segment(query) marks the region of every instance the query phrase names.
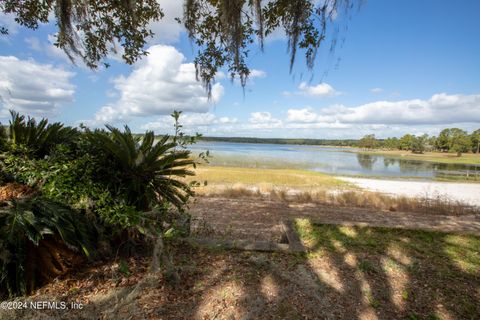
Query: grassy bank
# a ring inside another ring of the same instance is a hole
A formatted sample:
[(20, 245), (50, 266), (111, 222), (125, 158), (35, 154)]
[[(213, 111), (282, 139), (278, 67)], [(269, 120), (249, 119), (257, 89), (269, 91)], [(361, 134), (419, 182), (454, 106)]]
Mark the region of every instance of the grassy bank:
[(459, 157), (455, 154), (451, 153), (431, 152), (426, 152), (422, 154), (415, 154), (409, 151), (399, 150), (365, 150), (357, 149), (355, 152), (372, 155), (377, 155), (386, 156), (405, 159), (408, 160), (413, 160), (435, 162), (449, 164), (461, 164), (480, 165), (480, 154), (463, 154)]
[(311, 171), (292, 169), (271, 169), (249, 168), (233, 167), (211, 166), (201, 166), (197, 168), (195, 177), (191, 178), (193, 180), (202, 181), (206, 180), (209, 185), (233, 185), (237, 184), (250, 185), (260, 185), (266, 187), (270, 186), (281, 187), (312, 188), (330, 187), (338, 187), (347, 186), (347, 183), (340, 180), (330, 175)]

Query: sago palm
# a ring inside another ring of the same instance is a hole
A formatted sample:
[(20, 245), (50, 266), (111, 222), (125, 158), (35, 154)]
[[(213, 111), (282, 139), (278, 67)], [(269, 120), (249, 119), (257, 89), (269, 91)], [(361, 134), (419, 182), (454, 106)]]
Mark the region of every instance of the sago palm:
[(67, 271), (72, 262), (90, 254), (95, 235), (95, 230), (84, 215), (61, 204), (44, 198), (26, 198), (14, 200), (10, 203), (2, 201), (0, 209), (0, 297), (28, 293), (36, 287)]
[(47, 119), (43, 118), (38, 122), (33, 118), (28, 117), (26, 120), (25, 116), (11, 110), (11, 118), (8, 133), (9, 142), (16, 149), (22, 149), (26, 151), (30, 154), (36, 157), (43, 157), (48, 154), (55, 146), (59, 144), (72, 142), (79, 134), (76, 129), (69, 127), (64, 127), (64, 125), (58, 122), (49, 124)]
[(151, 209), (152, 205), (159, 203), (168, 202), (180, 209), (184, 206), (192, 192), (189, 185), (178, 179), (195, 173), (189, 169), (194, 163), (188, 150), (177, 150), (177, 144), (167, 135), (155, 142), (154, 132), (148, 131), (142, 136), (134, 136), (127, 125), (123, 132), (111, 126), (107, 126), (108, 131), (98, 130), (88, 133), (91, 142), (95, 144), (98, 149), (105, 153), (113, 173), (118, 173), (113, 177), (106, 177), (110, 182), (111, 186), (125, 195), (130, 205), (136, 206), (137, 210), (144, 211)]

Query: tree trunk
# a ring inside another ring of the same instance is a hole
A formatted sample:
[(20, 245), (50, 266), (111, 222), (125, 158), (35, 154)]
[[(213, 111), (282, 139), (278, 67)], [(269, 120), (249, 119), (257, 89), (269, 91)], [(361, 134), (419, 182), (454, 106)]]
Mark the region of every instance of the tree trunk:
[(165, 269), (165, 274), (166, 278), (176, 283), (180, 283), (180, 278), (178, 274), (175, 269), (175, 268), (168, 255), (165, 251), (165, 248), (163, 240), (163, 235), (159, 234), (156, 239), (155, 244), (153, 251), (152, 263), (151, 268), (152, 272), (159, 272), (161, 264)]

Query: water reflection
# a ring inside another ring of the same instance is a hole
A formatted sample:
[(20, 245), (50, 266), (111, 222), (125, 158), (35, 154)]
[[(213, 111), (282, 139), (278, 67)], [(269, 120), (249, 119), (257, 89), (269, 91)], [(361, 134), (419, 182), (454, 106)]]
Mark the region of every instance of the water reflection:
[(195, 153), (209, 150), (214, 157), (209, 161), (213, 165), (267, 168), (295, 168), (341, 175), (361, 175), (402, 177), (420, 177), (428, 179), (449, 176), (476, 176), (480, 181), (480, 165), (446, 164), (390, 157), (381, 155), (358, 154), (349, 149), (313, 146), (307, 146), (242, 143), (218, 142), (201, 142), (191, 147)]
[(359, 154), (361, 153), (357, 154), (357, 158), (358, 162), (363, 169), (372, 171), (374, 163), (376, 162), (377, 158), (371, 155), (365, 154)]

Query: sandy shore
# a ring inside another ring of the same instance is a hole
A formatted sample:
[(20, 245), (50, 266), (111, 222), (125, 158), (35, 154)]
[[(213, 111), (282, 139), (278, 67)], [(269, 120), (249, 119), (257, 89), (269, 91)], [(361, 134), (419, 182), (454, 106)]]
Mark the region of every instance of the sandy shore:
[(410, 181), (388, 180), (357, 178), (343, 177), (337, 177), (340, 179), (354, 184), (362, 188), (372, 191), (395, 195), (413, 197), (427, 197), (432, 198), (440, 196), (455, 200), (461, 201), (467, 204), (480, 206), (480, 184), (459, 183), (428, 181)]

